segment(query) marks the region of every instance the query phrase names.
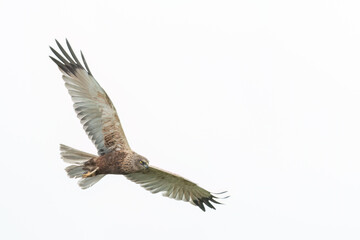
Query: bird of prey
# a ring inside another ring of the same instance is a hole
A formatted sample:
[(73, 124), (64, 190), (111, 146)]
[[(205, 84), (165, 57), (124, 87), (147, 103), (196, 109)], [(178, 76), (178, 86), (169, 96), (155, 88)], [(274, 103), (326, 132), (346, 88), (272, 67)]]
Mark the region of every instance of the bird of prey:
[(140, 185), (152, 193), (164, 192), (162, 195), (175, 199), (189, 202), (205, 211), (205, 205), (215, 210), (214, 203), (219, 204), (217, 194), (211, 193), (192, 182), (180, 176), (149, 165), (149, 161), (144, 157), (138, 154), (131, 149), (125, 135), (115, 108), (110, 99), (104, 90), (95, 79), (92, 74), (81, 51), (83, 66), (76, 56), (67, 39), (66, 42), (70, 55), (56, 39), (56, 43), (62, 54), (50, 47), (51, 50), (57, 58), (49, 56), (57, 65), (62, 74), (65, 85), (72, 99), (74, 109), (83, 126), (84, 129), (88, 136), (97, 148), (98, 155), (89, 154), (61, 144), (60, 146), (61, 156), (66, 163), (72, 164), (65, 169), (70, 178), (81, 178), (78, 182), (79, 186), (83, 189), (89, 188), (96, 183), (107, 174), (119, 174), (123, 175), (130, 180)]

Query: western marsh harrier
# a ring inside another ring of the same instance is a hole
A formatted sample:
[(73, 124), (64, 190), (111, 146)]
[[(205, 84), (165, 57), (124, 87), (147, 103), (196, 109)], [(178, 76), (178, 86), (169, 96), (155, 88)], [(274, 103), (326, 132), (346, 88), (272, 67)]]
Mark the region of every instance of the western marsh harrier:
[(204, 204), (209, 207), (215, 209), (213, 203), (220, 203), (214, 199), (218, 198), (213, 194), (190, 181), (180, 176), (149, 165), (149, 161), (144, 157), (138, 154), (131, 149), (126, 138), (115, 108), (110, 99), (104, 90), (95, 79), (92, 74), (82, 53), (81, 54), (83, 66), (74, 53), (67, 39), (66, 42), (70, 55), (56, 40), (56, 43), (62, 54), (59, 53), (51, 47), (50, 48), (57, 58), (49, 56), (58, 66), (63, 75), (62, 77), (74, 104), (73, 106), (88, 136), (96, 146), (99, 155), (94, 155), (80, 151), (64, 145), (60, 145), (61, 156), (63, 160), (71, 165), (65, 168), (70, 178), (81, 178), (78, 182), (79, 186), (83, 189), (89, 188), (97, 182), (107, 174), (118, 174), (123, 175), (135, 183), (139, 184), (147, 190), (153, 193), (163, 192), (163, 195), (175, 199), (190, 202), (205, 211)]

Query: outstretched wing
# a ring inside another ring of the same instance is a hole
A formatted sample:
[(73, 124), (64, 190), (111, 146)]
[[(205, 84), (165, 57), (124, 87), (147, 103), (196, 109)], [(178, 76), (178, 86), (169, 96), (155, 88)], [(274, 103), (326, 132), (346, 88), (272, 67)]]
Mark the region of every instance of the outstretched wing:
[(216, 209), (212, 204), (213, 203), (221, 204), (213, 198), (218, 198), (212, 194), (208, 191), (200, 187), (191, 181), (187, 180), (180, 176), (154, 167), (150, 167), (143, 171), (138, 172), (125, 175), (128, 179), (140, 185), (152, 193), (164, 192), (163, 195), (177, 200), (181, 200), (189, 202), (197, 206), (205, 211), (204, 204), (211, 208)]
[(57, 59), (50, 57), (58, 66), (63, 75), (63, 80), (65, 81), (65, 85), (73, 101), (73, 106), (77, 115), (81, 122), (85, 131), (96, 147), (99, 155), (103, 155), (117, 148), (124, 149), (130, 149), (115, 108), (106, 93), (92, 75), (82, 53), (81, 55), (85, 68), (82, 65), (74, 53), (68, 41), (66, 40), (67, 46), (70, 52), (71, 57), (57, 41), (56, 42), (60, 50), (63, 55), (60, 54), (50, 46), (51, 51), (56, 55)]

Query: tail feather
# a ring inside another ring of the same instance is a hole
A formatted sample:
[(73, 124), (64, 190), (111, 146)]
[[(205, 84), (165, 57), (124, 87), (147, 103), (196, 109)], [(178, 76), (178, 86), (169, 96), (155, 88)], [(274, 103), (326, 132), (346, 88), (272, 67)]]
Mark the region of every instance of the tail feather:
[(80, 178), (78, 182), (78, 185), (83, 189), (89, 188), (99, 181), (99, 180), (105, 176), (104, 174), (101, 174), (91, 177), (82, 178), (83, 174), (87, 171), (84, 168), (84, 164), (88, 161), (97, 156), (95, 155), (80, 151), (72, 148), (62, 144), (60, 146), (61, 156), (61, 158), (67, 163), (74, 164), (65, 168), (65, 169), (67, 173), (70, 178)]
[(78, 185), (83, 189), (86, 189), (92, 186), (105, 176), (105, 174), (101, 174), (97, 175), (93, 177), (91, 177), (83, 178), (78, 181)]
[(71, 165), (65, 168), (65, 169), (67, 173), (70, 178), (78, 178), (82, 177), (83, 173), (84, 175), (85, 169), (84, 171), (83, 166), (73, 165)]
[(64, 161), (64, 162), (72, 164), (82, 164), (87, 161), (94, 157), (98, 157), (95, 155), (91, 154), (77, 150), (62, 144), (60, 144), (60, 146), (61, 156)]

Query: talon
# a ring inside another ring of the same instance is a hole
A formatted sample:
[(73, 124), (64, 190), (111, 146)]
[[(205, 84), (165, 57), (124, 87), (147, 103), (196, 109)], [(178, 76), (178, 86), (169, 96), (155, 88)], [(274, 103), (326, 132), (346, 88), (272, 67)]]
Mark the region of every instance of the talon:
[(89, 172), (86, 173), (82, 175), (82, 178), (92, 177), (92, 176), (99, 168), (100, 167), (96, 167), (93, 171)]

